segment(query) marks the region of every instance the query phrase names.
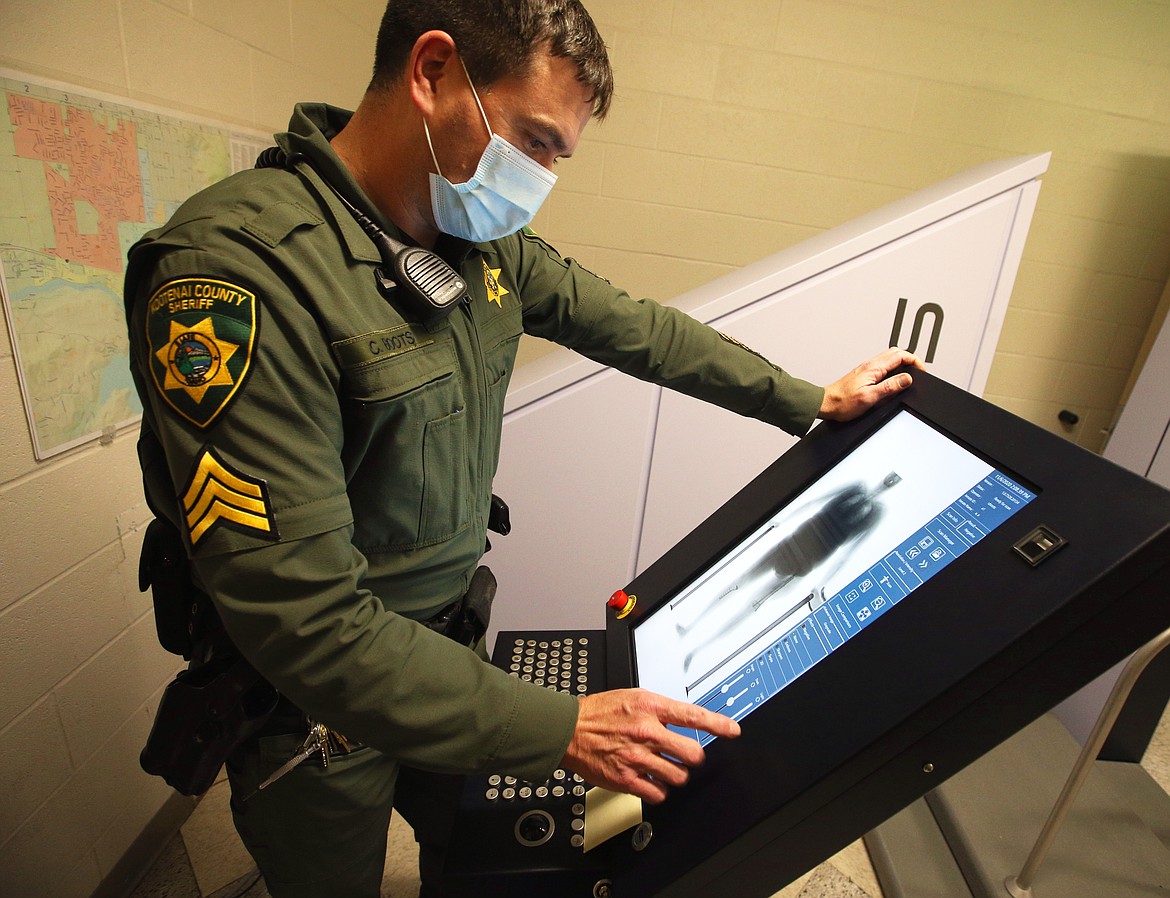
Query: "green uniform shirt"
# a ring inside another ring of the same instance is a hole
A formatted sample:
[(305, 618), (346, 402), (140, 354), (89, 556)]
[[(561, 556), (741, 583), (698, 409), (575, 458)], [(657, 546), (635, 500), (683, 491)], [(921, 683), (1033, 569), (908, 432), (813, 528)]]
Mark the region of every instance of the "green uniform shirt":
[(504, 770), (539, 781), (560, 762), (575, 726), (577, 699), (506, 676), (464, 648), (415, 623), (463, 594), (484, 548), (491, 487), (499, 452), (504, 398), (522, 331), (554, 340), (606, 365), (803, 434), (820, 408), (822, 389), (788, 376), (762, 358), (676, 310), (630, 298), (526, 232), (478, 245), (443, 237), (436, 248), (466, 279), (470, 295), (445, 319), (429, 326), (410, 321), (376, 288), (374, 271), (383, 263), (371, 239), (321, 180), (322, 175), (392, 234), (328, 145), (350, 114), (322, 105), (302, 105), (277, 141), (287, 153), (304, 153), (314, 165), (241, 172), (200, 193), (131, 250), (125, 286), (134, 377), (145, 407), (140, 452), (148, 500), (185, 533), (196, 572), (238, 648), (277, 688), (312, 716), (413, 766), (438, 771)]

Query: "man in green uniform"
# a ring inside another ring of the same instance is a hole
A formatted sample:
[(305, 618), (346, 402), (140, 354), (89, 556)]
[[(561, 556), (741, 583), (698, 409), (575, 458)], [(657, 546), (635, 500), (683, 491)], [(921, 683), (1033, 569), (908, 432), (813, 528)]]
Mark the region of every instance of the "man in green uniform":
[[(521, 332), (545, 337), (621, 370), (802, 434), (816, 417), (849, 418), (908, 385), (909, 376), (886, 377), (914, 356), (891, 349), (824, 389), (791, 377), (745, 348), (673, 309), (636, 301), (559, 254), (524, 228), (552, 184), (554, 162), (572, 154), (589, 119), (608, 110), (613, 86), (604, 44), (578, 0), (391, 0), (379, 33), (373, 81), (354, 114), (322, 105), (299, 105), (279, 143), (282, 164), (235, 175), (199, 194), (131, 250), (126, 286), (134, 375), (145, 406), (140, 451), (148, 500), (183, 533), (196, 583), (209, 595), (235, 648), (281, 692), (283, 714), (228, 759), (236, 824), (275, 896), (377, 895), (396, 780), (404, 766), (437, 773), (502, 771), (539, 781), (560, 765), (598, 784), (660, 802), (703, 757), (699, 746), (665, 728), (671, 722), (733, 738), (739, 727), (727, 718), (636, 689), (575, 698), (516, 680), (423, 624), (464, 596), (484, 549), (505, 394)], [(374, 233), (434, 251), (459, 272), (468, 289), (452, 311), (432, 312), (409, 301)], [(261, 791), (256, 788), (305, 742), (303, 715), (344, 735), (352, 752), (335, 752), (326, 767), (313, 756)]]

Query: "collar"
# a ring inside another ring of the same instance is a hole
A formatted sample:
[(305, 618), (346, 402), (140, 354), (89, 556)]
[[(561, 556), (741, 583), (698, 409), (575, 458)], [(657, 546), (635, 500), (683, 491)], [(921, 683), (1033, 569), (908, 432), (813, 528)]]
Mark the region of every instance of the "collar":
[[(379, 211), (361, 189), (346, 166), (331, 148), (330, 141), (348, 124), (353, 112), (321, 103), (302, 103), (295, 106), (286, 132), (275, 135), (276, 143), (289, 154), (300, 153), (308, 157), (314, 166), (301, 166), (299, 172), (313, 184), (321, 202), (334, 220), (351, 257), (356, 261), (381, 262), (381, 256), (371, 240), (349, 211), (334, 194), (329, 185), (340, 191), (347, 199), (389, 233), (408, 245), (414, 242)], [(442, 233), (434, 250), (456, 268), (475, 249), (491, 251), (490, 245), (474, 244)]]
[(370, 238), (330, 188), (336, 188), (353, 204), (391, 234), (402, 239), (401, 232), (381, 215), (357, 184), (348, 169), (332, 149), (330, 142), (347, 124), (353, 112), (320, 103), (304, 103), (295, 105), (287, 131), (275, 135), (276, 143), (289, 155), (302, 154), (313, 163), (297, 167), (297, 173), (309, 182), (320, 204), (333, 220), (347, 252), (354, 261), (381, 263), (381, 256)]

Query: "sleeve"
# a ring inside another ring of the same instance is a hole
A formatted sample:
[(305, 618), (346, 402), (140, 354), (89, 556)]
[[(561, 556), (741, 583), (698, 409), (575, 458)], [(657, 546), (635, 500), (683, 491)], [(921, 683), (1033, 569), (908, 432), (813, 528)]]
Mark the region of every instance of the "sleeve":
[(794, 377), (749, 348), (678, 310), (647, 299), (637, 301), (570, 259), (562, 258), (551, 246), (527, 231), (518, 236), (518, 280), (524, 305), (525, 331), (555, 341), (607, 366), (781, 428), (799, 437), (811, 427), (823, 401), (823, 388)]
[(410, 765), (439, 772), (508, 772), (531, 781), (545, 779), (563, 756), (576, 723), (577, 703), (573, 697), (526, 683), (482, 661), (473, 651), (384, 608), (379, 598), (360, 586), (365, 559), (351, 545), (347, 529), (195, 563), (213, 596), (230, 636), (268, 680), (311, 716)]
[[(483, 662), (475, 653), (388, 609), (384, 599), (363, 586), (368, 562), (353, 544), (353, 522), (341, 453), (346, 434), (339, 406), (337, 372), (312, 311), (298, 302), (267, 260), (238, 251), (156, 247), (133, 262), (136, 284), (127, 284), (133, 364), (145, 407), (144, 426), (165, 455), (165, 465), (150, 464), (147, 491), (172, 490), (150, 498), (155, 508), (169, 504), (187, 535), (196, 577), (212, 598), (236, 647), (278, 689), (310, 715), (415, 767), (444, 772), (506, 771), (528, 779), (544, 779), (561, 760), (576, 723), (577, 699), (520, 681)], [(224, 246), (211, 235), (200, 244)]]

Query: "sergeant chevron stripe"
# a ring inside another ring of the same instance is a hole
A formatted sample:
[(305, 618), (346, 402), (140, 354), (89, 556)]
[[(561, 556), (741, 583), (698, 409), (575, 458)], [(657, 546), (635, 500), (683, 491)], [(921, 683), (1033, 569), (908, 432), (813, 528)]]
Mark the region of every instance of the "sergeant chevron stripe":
[(247, 475), (233, 468), (211, 447), (205, 447), (198, 459), (182, 496), (182, 501), (192, 548), (216, 526), (220, 524), (269, 540), (279, 539), (265, 481)]

